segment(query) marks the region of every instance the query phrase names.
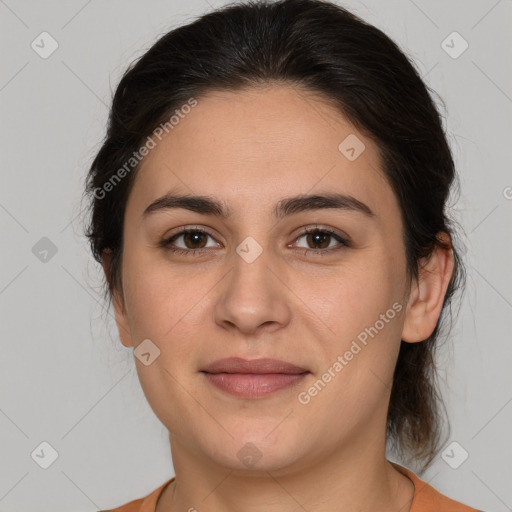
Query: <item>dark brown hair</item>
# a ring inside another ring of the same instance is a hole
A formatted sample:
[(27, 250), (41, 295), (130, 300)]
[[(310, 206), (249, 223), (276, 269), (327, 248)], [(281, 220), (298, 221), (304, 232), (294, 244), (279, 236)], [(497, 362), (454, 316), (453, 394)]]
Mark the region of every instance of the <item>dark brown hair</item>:
[(388, 440), (401, 458), (429, 464), (438, 450), (442, 432), (441, 399), (438, 392), (434, 352), (440, 334), (441, 322), (448, 311), (454, 291), (463, 287), (465, 272), (453, 239), (455, 222), (447, 216), (447, 200), (457, 174), (439, 114), (428, 88), (423, 82), (413, 63), (387, 35), (340, 6), (321, 0), (283, 0), (272, 2), (263, 0), (231, 4), (201, 17), (164, 35), (125, 72), (114, 94), (106, 137), (90, 168), (85, 190), (90, 201), (90, 220), (86, 231), (95, 259), (101, 263), (103, 251), (111, 252), (104, 291), (110, 302), (114, 291), (122, 291), (121, 275), (124, 213), (138, 166), (134, 165), (115, 184), (111, 179), (126, 165), (157, 126), (166, 122), (177, 108), (214, 89), (232, 91), (278, 83), (289, 84), (313, 92), (332, 104), (363, 133), (376, 142), (381, 154), (382, 170), (398, 199), (404, 227), (403, 235), (409, 279), (418, 278), (421, 261), (428, 258), (437, 246), (449, 248), (438, 235), (445, 232), (451, 238), (455, 268), (445, 296), (441, 316), (432, 335), (421, 343), (402, 342), (394, 374), (387, 424)]

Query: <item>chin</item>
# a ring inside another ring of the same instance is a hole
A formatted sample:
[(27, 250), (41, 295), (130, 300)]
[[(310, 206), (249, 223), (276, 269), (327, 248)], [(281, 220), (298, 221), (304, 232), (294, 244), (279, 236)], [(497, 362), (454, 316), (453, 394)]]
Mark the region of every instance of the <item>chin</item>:
[(228, 424), (224, 426), (233, 435), (232, 439), (228, 434), (222, 435), (215, 440), (210, 436), (206, 435), (204, 439), (208, 439), (208, 446), (203, 447), (204, 451), (215, 463), (233, 471), (267, 472), (283, 471), (296, 465), (298, 460), (304, 453), (305, 446), (304, 431), (301, 437), (297, 437), (297, 433), (283, 427), (283, 425), (277, 426), (282, 419), (276, 422), (267, 420), (255, 425), (258, 421), (248, 424), (240, 425), (236, 428), (230, 428)]

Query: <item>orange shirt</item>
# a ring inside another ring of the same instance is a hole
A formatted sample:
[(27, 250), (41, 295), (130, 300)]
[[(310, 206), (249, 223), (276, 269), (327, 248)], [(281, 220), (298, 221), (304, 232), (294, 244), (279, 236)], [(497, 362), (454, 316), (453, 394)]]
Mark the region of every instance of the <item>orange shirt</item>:
[[(415, 473), (397, 464), (392, 462), (393, 466), (398, 470), (404, 474), (413, 482), (415, 489), (413, 500), (409, 512), (479, 512), (478, 510), (451, 499), (440, 493), (428, 484), (420, 479)], [(105, 512), (155, 512), (156, 504), (165, 487), (173, 481), (175, 477), (173, 477), (145, 497), (130, 502), (120, 507)]]

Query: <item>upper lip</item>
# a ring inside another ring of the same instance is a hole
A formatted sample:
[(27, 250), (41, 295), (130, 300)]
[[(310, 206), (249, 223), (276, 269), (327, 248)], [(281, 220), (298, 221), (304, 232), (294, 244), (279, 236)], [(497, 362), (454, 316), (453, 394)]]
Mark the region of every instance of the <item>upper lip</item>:
[(229, 373), (252, 374), (270, 374), (274, 373), (291, 374), (299, 374), (308, 372), (307, 369), (294, 365), (285, 361), (268, 358), (264, 358), (248, 360), (240, 357), (230, 357), (217, 360), (202, 369), (203, 372), (210, 373)]

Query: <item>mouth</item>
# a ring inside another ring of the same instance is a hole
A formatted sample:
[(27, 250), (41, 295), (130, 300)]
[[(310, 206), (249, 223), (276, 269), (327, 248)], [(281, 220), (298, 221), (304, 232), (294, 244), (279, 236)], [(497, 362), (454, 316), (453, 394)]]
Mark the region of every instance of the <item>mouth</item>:
[(241, 358), (226, 358), (214, 362), (201, 371), (211, 385), (224, 392), (241, 398), (252, 399), (261, 398), (299, 384), (310, 372), (306, 369), (281, 360), (264, 358), (260, 359), (248, 360)]

